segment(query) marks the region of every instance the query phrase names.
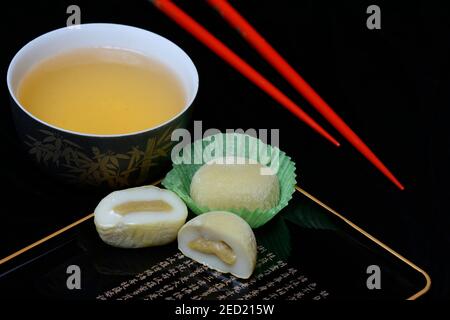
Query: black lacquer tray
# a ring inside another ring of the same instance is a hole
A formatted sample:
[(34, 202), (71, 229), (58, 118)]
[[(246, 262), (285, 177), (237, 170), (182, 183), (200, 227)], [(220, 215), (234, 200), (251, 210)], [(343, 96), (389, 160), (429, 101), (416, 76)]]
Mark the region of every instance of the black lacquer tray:
[[(95, 230), (92, 215), (88, 215), (36, 242), (8, 255), (0, 261), (0, 290), (10, 297), (107, 300), (114, 299), (178, 300), (187, 299), (297, 300), (346, 299), (415, 299), (426, 293), (430, 286), (430, 278), (424, 271), (300, 188), (297, 189), (289, 205), (267, 224), (255, 231), (259, 247), (257, 267), (252, 277), (244, 280), (210, 270), (180, 254), (175, 244), (160, 247), (130, 250), (114, 248), (103, 244)], [(79, 290), (73, 277), (74, 267), (79, 271)]]

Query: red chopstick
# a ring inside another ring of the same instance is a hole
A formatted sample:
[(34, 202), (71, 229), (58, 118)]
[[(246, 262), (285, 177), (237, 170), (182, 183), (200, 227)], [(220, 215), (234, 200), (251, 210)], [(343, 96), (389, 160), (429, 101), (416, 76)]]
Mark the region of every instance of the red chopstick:
[(317, 132), (338, 147), (340, 143), (334, 138), (309, 116), (297, 105), (264, 77), (208, 31), (173, 3), (169, 0), (153, 0), (154, 5), (186, 30), (225, 61), (278, 102)]
[(305, 99), (329, 122), (334, 126), (336, 130), (340, 133), (363, 155), (379, 170), (399, 188), (403, 191), (404, 187), (390, 171), (369, 148), (357, 135), (333, 110), (316, 92), (286, 61), (237, 11), (225, 0), (206, 0), (210, 5), (219, 11), (223, 18), (232, 26), (237, 29), (243, 38), (256, 49), (256, 51), (276, 69)]

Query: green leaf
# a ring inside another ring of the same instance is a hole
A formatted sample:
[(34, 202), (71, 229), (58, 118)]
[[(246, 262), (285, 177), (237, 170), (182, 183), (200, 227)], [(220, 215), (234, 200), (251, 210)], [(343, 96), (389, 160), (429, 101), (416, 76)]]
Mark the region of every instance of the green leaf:
[(106, 168), (114, 170), (115, 169), (117, 168), (112, 164), (110, 163), (109, 162), (106, 166)]
[(45, 144), (44, 147), (48, 150), (52, 150), (52, 151), (56, 149), (54, 145), (50, 144)]
[(26, 135), (27, 138), (35, 142), (36, 141), (38, 141), (36, 139), (29, 135)]
[(47, 161), (51, 159), (53, 155), (53, 153), (49, 152), (44, 156), (44, 161)]
[(327, 213), (324, 212), (324, 209), (309, 201), (296, 201), (294, 207), (290, 206), (284, 213), (283, 211), (283, 217), (293, 223), (299, 226), (307, 229), (326, 230), (336, 230), (338, 229), (330, 219)]
[(52, 136), (55, 134), (52, 132), (44, 129), (40, 129), (39, 131), (50, 136)]
[(96, 158), (101, 156), (99, 148), (95, 147), (94, 148), (93, 146), (92, 151)]
[(96, 173), (99, 168), (99, 165), (97, 163), (93, 163), (93, 164), (89, 166), (87, 173), (89, 174), (93, 174), (95, 171)]
[(119, 167), (119, 163), (116, 157), (115, 156), (111, 156), (110, 159), (111, 163), (116, 167), (118, 168)]
[(82, 149), (79, 145), (66, 139), (65, 139), (62, 141), (66, 144), (70, 145), (79, 149)]
[(100, 166), (102, 167), (106, 167), (106, 165), (109, 161), (109, 157), (107, 156), (100, 159)]
[(76, 160), (74, 162), (80, 166), (86, 167), (91, 165), (92, 162), (84, 160), (85, 159), (76, 158), (72, 160)]
[(94, 161), (83, 153), (83, 152), (78, 151), (75, 153), (78, 158), (82, 159), (87, 162), (92, 162)]
[(163, 149), (159, 149), (157, 152), (158, 155), (163, 157), (167, 156), (167, 152)]
[(56, 140), (57, 139), (53, 136), (49, 136), (45, 138), (44, 137), (43, 142), (52, 142)]
[(106, 170), (102, 173), (106, 173), (108, 176), (113, 177), (116, 175), (116, 172), (113, 170), (108, 169)]
[(58, 138), (55, 142), (55, 145), (56, 149), (61, 149), (62, 145), (62, 141), (59, 139)]
[(269, 250), (277, 255), (281, 259), (286, 260), (290, 256), (291, 250), (291, 239), (290, 232), (282, 216), (278, 214), (274, 219), (262, 227), (255, 230), (256, 235), (258, 244), (262, 245)]
[(118, 159), (127, 160), (131, 158), (127, 155), (125, 154), (117, 154), (116, 157)]

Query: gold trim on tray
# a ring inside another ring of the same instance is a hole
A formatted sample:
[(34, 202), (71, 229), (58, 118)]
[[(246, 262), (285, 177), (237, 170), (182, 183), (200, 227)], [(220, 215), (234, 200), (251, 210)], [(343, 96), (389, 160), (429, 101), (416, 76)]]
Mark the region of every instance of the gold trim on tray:
[(66, 227), (62, 228), (55, 232), (29, 245), (0, 260), (0, 265), (1, 265), (16, 257), (45, 242), (59, 235), (80, 224), (94, 217), (94, 214), (89, 214), (91, 215), (86, 216), (75, 222), (66, 226)]
[(425, 277), (426, 283), (425, 287), (413, 295), (407, 298), (407, 300), (414, 300), (423, 295), (430, 289), (431, 285), (431, 279), (429, 275), (422, 269), (389, 247), (385, 244), (374, 237), (356, 225), (334, 210), (329, 207), (313, 196), (308, 193), (304, 190), (297, 186), (296, 187), (297, 191), (298, 191), (330, 212), (342, 220), (347, 224), (384, 249), (420, 273)]
[[(332, 209), (304, 190), (297, 186), (296, 185), (296, 190), (328, 211), (340, 219), (360, 233), (402, 261), (423, 275), (426, 281), (425, 287), (411, 296), (406, 299), (408, 300), (414, 300), (425, 294), (431, 288), (431, 278), (425, 271), (380, 241)], [(1, 259), (0, 264), (1, 265), (32, 249), (49, 240), (90, 219), (94, 217), (94, 214), (90, 214), (77, 221), (23, 248)]]

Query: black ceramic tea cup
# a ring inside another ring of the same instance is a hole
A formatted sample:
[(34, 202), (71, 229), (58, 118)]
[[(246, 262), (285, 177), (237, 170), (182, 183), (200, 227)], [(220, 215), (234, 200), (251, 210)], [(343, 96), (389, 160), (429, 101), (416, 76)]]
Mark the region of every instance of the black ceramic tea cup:
[[(115, 189), (145, 184), (162, 177), (171, 164), (170, 156), (174, 142), (171, 141), (171, 133), (178, 128), (186, 128), (189, 123), (192, 105), (198, 89), (198, 73), (193, 63), (186, 53), (176, 45), (163, 37), (145, 30), (125, 25), (99, 23), (62, 28), (45, 34), (31, 41), (18, 51), (9, 65), (7, 76), (7, 82), (12, 104), (12, 111), (17, 133), (25, 148), (26, 153), (45, 171), (67, 182), (79, 185)], [(172, 119), (155, 127), (129, 134), (99, 135), (76, 132), (57, 127), (38, 119), (19, 103), (16, 94), (21, 80), (35, 65), (45, 59), (71, 50), (90, 47), (105, 47), (120, 48), (138, 52), (165, 65), (176, 74), (186, 93), (186, 103), (183, 109)]]

